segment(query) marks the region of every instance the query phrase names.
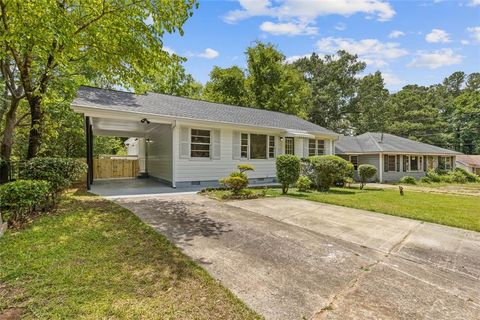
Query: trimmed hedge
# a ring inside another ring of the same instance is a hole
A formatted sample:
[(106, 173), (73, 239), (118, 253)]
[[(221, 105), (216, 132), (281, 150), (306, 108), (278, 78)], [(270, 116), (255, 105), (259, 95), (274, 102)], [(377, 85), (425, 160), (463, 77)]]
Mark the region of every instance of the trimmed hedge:
[(294, 184), (298, 179), (300, 175), (300, 167), (301, 169), (300, 159), (294, 155), (285, 154), (277, 156), (276, 161), (276, 176), (282, 187), (282, 193), (285, 194), (288, 192), (289, 186)]
[(417, 183), (415, 178), (412, 176), (405, 176), (400, 179), (400, 183), (409, 184), (413, 184), (413, 185)]
[(354, 169), (351, 163), (337, 156), (331, 155), (325, 155), (321, 156), (314, 156), (307, 159), (307, 168), (308, 175), (315, 189), (322, 191), (328, 191), (335, 181), (345, 181), (349, 177), (351, 177)]
[(49, 182), (41, 180), (19, 180), (17, 181), (7, 183), (0, 186), (0, 209), (4, 212), (3, 217), (9, 224), (21, 222), (34, 212), (44, 210), (50, 208), (52, 204), (49, 196), (51, 188), (51, 184)]
[(358, 167), (358, 172), (360, 179), (361, 184), (360, 185), (360, 189), (363, 189), (366, 184), (368, 180), (374, 177), (378, 169), (374, 166), (369, 164), (363, 164)]

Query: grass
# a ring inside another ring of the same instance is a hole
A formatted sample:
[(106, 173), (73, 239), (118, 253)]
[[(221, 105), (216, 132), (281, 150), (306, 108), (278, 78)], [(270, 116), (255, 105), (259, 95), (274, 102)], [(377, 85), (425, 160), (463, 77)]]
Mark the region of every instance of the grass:
[(166, 239), (142, 222), (129, 211), (113, 203), (85, 193), (69, 194), (54, 214), (40, 217), (24, 229), (15, 231), (8, 231), (0, 240), (0, 317), (13, 314), (26, 319), (37, 318), (53, 319), (74, 318), (104, 319), (108, 318), (131, 319), (255, 319), (259, 317)]
[[(480, 231), (480, 198), (475, 196), (470, 196), (411, 191), (406, 187), (404, 196), (400, 196), (398, 190), (381, 189), (371, 188), (367, 188), (363, 190), (356, 188), (333, 188), (328, 192), (299, 192), (295, 189), (290, 189), (287, 196), (291, 197), (360, 209), (419, 220), (476, 231)], [(266, 196), (281, 196), (281, 189), (269, 189)], [(225, 191), (210, 191), (209, 196), (221, 199), (220, 198)]]

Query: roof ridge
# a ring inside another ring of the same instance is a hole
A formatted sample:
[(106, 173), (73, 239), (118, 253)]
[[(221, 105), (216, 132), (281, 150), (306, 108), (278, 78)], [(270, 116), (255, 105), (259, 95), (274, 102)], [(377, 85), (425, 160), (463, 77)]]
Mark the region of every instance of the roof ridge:
[[(368, 136), (374, 141), (374, 144), (378, 147), (379, 151), (380, 152), (384, 151), (383, 149), (372, 135), (372, 133), (371, 132), (367, 132)], [(381, 134), (383, 134), (382, 132)]]

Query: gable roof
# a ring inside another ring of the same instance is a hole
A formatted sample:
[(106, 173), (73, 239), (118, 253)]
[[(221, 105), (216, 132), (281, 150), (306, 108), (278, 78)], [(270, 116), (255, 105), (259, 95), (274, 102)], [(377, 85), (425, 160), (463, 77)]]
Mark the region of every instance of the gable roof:
[(458, 155), (455, 160), (465, 165), (473, 167), (480, 167), (480, 155)]
[(395, 152), (404, 153), (412, 153), (456, 155), (461, 153), (458, 152), (423, 143), (400, 137), (395, 135), (384, 133), (372, 133), (368, 132), (361, 135), (353, 137), (343, 136), (335, 143), (336, 149), (336, 153), (340, 154), (359, 153), (370, 154)]
[(334, 136), (339, 136), (334, 132), (310, 122), (293, 115), (272, 111), (254, 108), (235, 106), (169, 95), (148, 92), (140, 95), (132, 93), (120, 91), (103, 89), (85, 86), (81, 86), (77, 92), (77, 96), (70, 105), (75, 106), (114, 111), (122, 111), (192, 120), (197, 120), (262, 127), (304, 131)]

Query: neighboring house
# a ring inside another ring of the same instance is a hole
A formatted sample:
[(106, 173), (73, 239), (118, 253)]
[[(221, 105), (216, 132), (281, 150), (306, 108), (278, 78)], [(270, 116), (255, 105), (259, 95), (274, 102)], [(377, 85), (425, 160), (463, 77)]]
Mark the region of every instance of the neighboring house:
[[(292, 115), (259, 109), (233, 106), (161, 94), (151, 93), (140, 95), (124, 92), (82, 86), (78, 91), (76, 99), (72, 103), (73, 110), (85, 116), (87, 139), (87, 163), (93, 164), (93, 135), (144, 138), (147, 175), (176, 187), (199, 185), (203, 186), (218, 185), (218, 180), (235, 170), (238, 164), (249, 163), (255, 167), (255, 171), (248, 174), (252, 182), (270, 182), (276, 180), (275, 157), (281, 154), (294, 154), (300, 157), (321, 154), (334, 154), (334, 141), (338, 138), (338, 134), (312, 123)], [(93, 178), (89, 170), (89, 185)]]
[(415, 141), (389, 134), (379, 133), (367, 133), (353, 137), (341, 136), (339, 140), (335, 143), (336, 150), (336, 154), (348, 160), (354, 164), (355, 168), (362, 164), (369, 164), (374, 165), (377, 169), (377, 176), (373, 179), (382, 182), (392, 182), (400, 180), (404, 176), (411, 176), (418, 178), (424, 176), (427, 170), (440, 168), (448, 170), (454, 169), (455, 165), (455, 157), (461, 153), (450, 150)]
[(456, 164), (457, 166), (475, 174), (480, 175), (480, 155), (458, 155), (456, 158)]

